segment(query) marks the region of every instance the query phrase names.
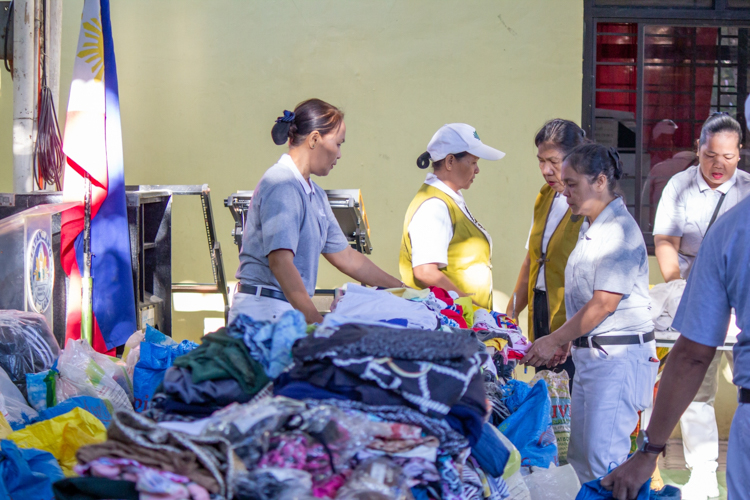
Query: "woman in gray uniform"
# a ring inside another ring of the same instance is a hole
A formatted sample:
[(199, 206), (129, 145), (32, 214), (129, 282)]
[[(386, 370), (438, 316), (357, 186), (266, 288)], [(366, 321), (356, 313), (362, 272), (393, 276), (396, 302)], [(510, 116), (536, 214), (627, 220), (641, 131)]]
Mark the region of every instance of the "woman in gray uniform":
[(372, 286), (401, 287), (402, 283), (379, 268), (366, 257), (350, 247), (333, 214), (324, 191), (311, 179), (311, 175), (327, 176), (340, 158), (346, 131), (343, 111), (319, 99), (310, 99), (299, 104), (293, 112), (285, 111), (271, 130), (273, 139), (277, 145), (288, 143), (289, 151), (263, 175), (254, 192), (244, 229), (239, 268), (235, 276), (240, 280), (229, 315), (230, 324), (240, 312), (258, 320), (275, 320), (287, 310), (296, 309), (304, 314), (308, 323), (321, 322), (322, 317), (311, 300), (315, 290), (319, 258), (321, 254), (335, 267), (355, 280)]
[(565, 298), (567, 322), (551, 334), (536, 340), (523, 361), (536, 366), (549, 363), (559, 348), (572, 342), (572, 355), (576, 367), (571, 400), (571, 433), (567, 459), (583, 483), (605, 475), (611, 466), (616, 466), (626, 461), (630, 448), (630, 436), (638, 421), (638, 412), (650, 406), (658, 367), (648, 291), (648, 259), (644, 240), (637, 224), (616, 192), (617, 182), (622, 177), (622, 167), (616, 150), (595, 144), (578, 146), (565, 158), (562, 169), (563, 192), (573, 214), (585, 216), (575, 248), (568, 258), (565, 271)]

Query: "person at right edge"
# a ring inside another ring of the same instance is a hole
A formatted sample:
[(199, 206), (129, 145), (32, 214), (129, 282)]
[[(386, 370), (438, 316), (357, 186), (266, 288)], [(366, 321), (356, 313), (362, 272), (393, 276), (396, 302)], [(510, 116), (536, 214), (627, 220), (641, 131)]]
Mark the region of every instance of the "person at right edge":
[(661, 379), (653, 413), (647, 428), (642, 434), (638, 450), (628, 460), (602, 479), (601, 483), (604, 488), (611, 490), (616, 500), (634, 499), (655, 468), (657, 457), (664, 452), (668, 440), (680, 416), (694, 399), (715, 356), (717, 348), (725, 344), (731, 309), (736, 309), (736, 322), (740, 330), (736, 344), (733, 349), (734, 369), (733, 382), (738, 388), (739, 404), (732, 422), (728, 443), (726, 483), (728, 500), (750, 500), (750, 292), (750, 266), (747, 261), (750, 244), (750, 198), (746, 198), (717, 221), (706, 236), (694, 264), (673, 322), (674, 327), (681, 333), (670, 354)]
[[(687, 279), (705, 236), (716, 220), (750, 194), (750, 174), (737, 169), (740, 156), (742, 129), (737, 121), (725, 113), (714, 113), (704, 122), (698, 143), (699, 164), (673, 176), (663, 191), (656, 214), (654, 229), (655, 254), (665, 283)], [(686, 500), (700, 500), (720, 496), (716, 474), (719, 454), (719, 438), (714, 407), (714, 402), (718, 387), (718, 374), (723, 351), (717, 350), (699, 390), (680, 420), (685, 460), (691, 472), (689, 481), (682, 489), (682, 498)], [(730, 367), (733, 360), (728, 356)], [(735, 325), (732, 320), (730, 330)]]
[[(565, 295), (565, 269), (568, 258), (576, 245), (583, 218), (578, 216), (575, 221), (571, 219), (572, 213), (563, 194), (564, 187), (561, 177), (561, 167), (565, 156), (578, 146), (586, 142), (585, 132), (571, 120), (553, 119), (544, 124), (535, 137), (539, 167), (545, 182), (535, 201), (531, 227), (526, 247), (527, 253), (518, 276), (514, 291), (515, 300), (510, 299), (505, 313), (515, 319), (528, 304), (529, 310), (528, 337), (531, 341), (548, 335), (566, 322)], [(556, 368), (567, 371), (572, 389), (575, 368), (571, 356)], [(546, 364), (537, 370), (551, 369)]]

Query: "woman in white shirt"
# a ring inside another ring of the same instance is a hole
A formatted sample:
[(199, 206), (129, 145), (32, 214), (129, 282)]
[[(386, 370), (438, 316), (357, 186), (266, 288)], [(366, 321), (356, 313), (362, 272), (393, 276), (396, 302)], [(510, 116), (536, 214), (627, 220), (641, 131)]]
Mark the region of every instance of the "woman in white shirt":
[(502, 152), (483, 144), (474, 128), (467, 124), (455, 123), (442, 126), (434, 135), (428, 145), (427, 150), (417, 161), (418, 168), (428, 168), (431, 159), (434, 172), (429, 174), (407, 210), (403, 228), (399, 265), (402, 280), (406, 285), (420, 289), (435, 286), (456, 292), (461, 296), (470, 296), (477, 305), (492, 310), (491, 237), (468, 209), (461, 191), (469, 188), (479, 172), (478, 159), (498, 160), (504, 156)]
[(616, 150), (595, 144), (585, 144), (573, 150), (565, 159), (562, 169), (565, 196), (573, 214), (586, 217), (580, 230), (578, 243), (568, 259), (565, 272), (565, 301), (568, 320), (564, 325), (549, 335), (536, 340), (523, 361), (536, 366), (549, 363), (558, 350), (572, 341), (572, 355), (576, 366), (571, 403), (571, 435), (567, 457), (582, 483), (596, 479), (626, 460), (630, 450), (630, 436), (638, 421), (638, 412), (650, 406), (658, 367), (648, 291), (648, 258), (645, 244), (639, 227), (616, 192), (617, 182), (622, 177), (622, 167)]
[[(698, 143), (699, 165), (691, 167), (671, 177), (662, 194), (656, 214), (654, 229), (655, 254), (665, 283), (687, 279), (706, 233), (715, 220), (750, 194), (750, 174), (737, 169), (740, 158), (742, 126), (733, 118), (725, 113), (714, 113), (704, 122)], [(719, 495), (716, 471), (718, 466), (719, 438), (714, 408), (714, 401), (718, 388), (718, 373), (723, 352), (718, 350), (699, 391), (680, 421), (685, 459), (691, 472), (690, 480), (683, 490), (683, 499), (703, 499)], [(731, 365), (732, 359), (730, 354), (727, 358)]]
[[(563, 192), (564, 186), (561, 179), (561, 167), (565, 156), (578, 146), (586, 142), (585, 133), (579, 126), (569, 120), (553, 119), (544, 124), (535, 137), (539, 167), (545, 182), (536, 199), (529, 236), (526, 247), (527, 254), (521, 268), (513, 294), (516, 300), (510, 300), (505, 313), (514, 318), (528, 305), (529, 309), (529, 321), (527, 333), (530, 340), (548, 335), (566, 322), (565, 295), (565, 267), (569, 256), (576, 244), (582, 219), (571, 220), (571, 212)], [(575, 368), (571, 357), (557, 367), (567, 371), (572, 384)], [(556, 364), (565, 353), (561, 351), (552, 363)], [(539, 369), (550, 369), (545, 365)]]

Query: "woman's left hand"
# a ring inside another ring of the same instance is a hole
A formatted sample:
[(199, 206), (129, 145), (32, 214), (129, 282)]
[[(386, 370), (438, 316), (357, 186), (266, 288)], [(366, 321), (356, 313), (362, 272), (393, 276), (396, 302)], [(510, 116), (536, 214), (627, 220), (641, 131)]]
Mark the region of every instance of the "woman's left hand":
[(548, 335), (536, 340), (526, 355), (520, 362), (523, 363), (538, 367), (545, 364), (552, 359), (560, 346), (555, 339), (553, 335)]

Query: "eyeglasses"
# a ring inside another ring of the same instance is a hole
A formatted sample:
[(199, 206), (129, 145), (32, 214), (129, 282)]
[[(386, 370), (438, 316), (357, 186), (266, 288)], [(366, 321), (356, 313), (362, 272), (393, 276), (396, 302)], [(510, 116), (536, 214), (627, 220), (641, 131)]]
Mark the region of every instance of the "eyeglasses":
[(709, 117), (710, 118), (718, 116), (722, 116), (722, 115), (731, 117), (731, 116), (728, 112), (724, 111), (717, 111), (710, 114)]

